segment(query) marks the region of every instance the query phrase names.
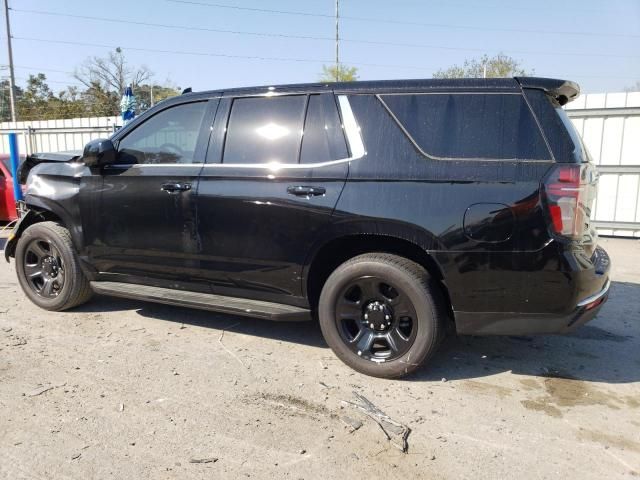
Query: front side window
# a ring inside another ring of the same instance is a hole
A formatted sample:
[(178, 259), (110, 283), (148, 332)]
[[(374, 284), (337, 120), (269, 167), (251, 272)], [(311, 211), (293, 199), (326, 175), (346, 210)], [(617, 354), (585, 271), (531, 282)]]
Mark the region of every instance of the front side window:
[(429, 94), (383, 95), (382, 100), (425, 154), (437, 158), (466, 159), (541, 160), (549, 160), (551, 156), (533, 115), (522, 95), (518, 94)]
[(295, 96), (238, 98), (233, 101), (227, 128), (227, 133), (224, 149), (223, 163), (231, 164), (297, 163), (303, 126), (306, 98), (305, 94)]
[(199, 102), (179, 105), (169, 108), (158, 113), (134, 129), (121, 140), (118, 147), (118, 157), (119, 163), (130, 164), (178, 164), (201, 163), (201, 159), (195, 159), (195, 150), (207, 102)]

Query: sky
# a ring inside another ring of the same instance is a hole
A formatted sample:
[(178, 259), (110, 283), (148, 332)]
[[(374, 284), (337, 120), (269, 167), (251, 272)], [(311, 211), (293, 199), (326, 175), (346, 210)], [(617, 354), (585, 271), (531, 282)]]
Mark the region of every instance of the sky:
[[(202, 90), (247, 86), (318, 81), (323, 64), (331, 65), (335, 57), (335, 0), (270, 0), (9, 0), (16, 82), (23, 86), (29, 74), (44, 72), (54, 92), (77, 83), (70, 73), (88, 57), (106, 55), (110, 49), (121, 46), (131, 66), (146, 65), (154, 74), (154, 82)], [(340, 62), (357, 67), (360, 80), (411, 78), (430, 78), (435, 71), (487, 54), (505, 53), (519, 60), (524, 68), (538, 75), (578, 81), (584, 93), (622, 91), (640, 80), (640, 0), (538, 0), (534, 1), (481, 0), (340, 0)], [(0, 64), (7, 66), (6, 34), (3, 22)], [(6, 78), (6, 67), (0, 74)]]

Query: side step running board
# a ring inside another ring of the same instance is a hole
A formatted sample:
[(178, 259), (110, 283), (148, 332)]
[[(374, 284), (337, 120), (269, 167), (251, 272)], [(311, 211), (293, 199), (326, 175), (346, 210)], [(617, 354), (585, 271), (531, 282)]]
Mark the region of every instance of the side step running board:
[(185, 307), (201, 309), (224, 313), (278, 321), (303, 321), (311, 319), (310, 311), (304, 308), (282, 304), (263, 301), (194, 292), (142, 285), (103, 281), (91, 281), (91, 286), (95, 293), (113, 296)]

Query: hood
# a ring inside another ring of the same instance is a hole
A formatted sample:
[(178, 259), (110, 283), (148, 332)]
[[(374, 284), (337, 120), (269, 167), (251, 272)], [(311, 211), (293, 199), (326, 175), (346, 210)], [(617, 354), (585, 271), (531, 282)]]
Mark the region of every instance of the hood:
[(66, 152), (37, 153), (27, 156), (25, 161), (21, 165), (18, 172), (18, 178), (20, 183), (25, 184), (29, 173), (32, 168), (41, 163), (62, 162), (74, 162), (79, 160), (82, 155), (82, 151), (64, 151)]

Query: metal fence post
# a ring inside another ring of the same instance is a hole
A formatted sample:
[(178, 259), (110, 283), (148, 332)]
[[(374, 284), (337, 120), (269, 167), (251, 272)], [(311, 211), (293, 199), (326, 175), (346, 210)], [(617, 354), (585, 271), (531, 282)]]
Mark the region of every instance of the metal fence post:
[(18, 177), (19, 159), (19, 152), (18, 148), (17, 135), (14, 131), (8, 134), (10, 154), (10, 158), (13, 181), (14, 197), (16, 202), (23, 199), (22, 191), (20, 186)]

